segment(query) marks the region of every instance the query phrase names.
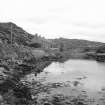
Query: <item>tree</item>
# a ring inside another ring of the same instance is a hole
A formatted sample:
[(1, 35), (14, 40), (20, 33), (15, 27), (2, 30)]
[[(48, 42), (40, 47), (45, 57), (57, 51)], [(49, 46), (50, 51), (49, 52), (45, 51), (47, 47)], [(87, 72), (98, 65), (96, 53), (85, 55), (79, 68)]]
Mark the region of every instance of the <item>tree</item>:
[(62, 42), (60, 45), (60, 52), (63, 52), (64, 50), (64, 44)]
[(105, 46), (100, 46), (96, 51), (96, 53), (105, 53)]
[(36, 48), (41, 48), (41, 43), (33, 43), (28, 46)]

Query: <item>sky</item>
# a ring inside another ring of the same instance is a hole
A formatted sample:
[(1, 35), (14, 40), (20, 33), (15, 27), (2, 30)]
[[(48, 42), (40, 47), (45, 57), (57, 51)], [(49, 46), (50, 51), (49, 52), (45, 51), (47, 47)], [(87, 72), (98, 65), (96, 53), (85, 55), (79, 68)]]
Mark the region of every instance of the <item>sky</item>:
[(89, 40), (100, 41), (105, 42), (105, 0), (0, 0), (0, 22), (13, 22), (24, 29), (28, 32), (33, 34), (38, 33), (38, 34), (47, 38), (57, 38), (62, 37), (67, 38), (84, 39)]

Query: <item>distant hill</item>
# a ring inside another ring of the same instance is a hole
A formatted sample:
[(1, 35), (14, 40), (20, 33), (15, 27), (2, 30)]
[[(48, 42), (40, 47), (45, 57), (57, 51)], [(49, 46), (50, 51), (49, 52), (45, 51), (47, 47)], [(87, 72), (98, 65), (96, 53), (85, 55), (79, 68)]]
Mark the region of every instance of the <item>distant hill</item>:
[(60, 38), (58, 39), (50, 40), (56, 45), (54, 46), (58, 46), (59, 47), (62, 43), (65, 50), (66, 49), (70, 49), (83, 48), (95, 48), (99, 47), (103, 45), (105, 45), (105, 43), (92, 41), (85, 40), (75, 39), (68, 39), (64, 38)]
[(20, 45), (25, 45), (30, 42), (31, 43), (36, 43), (34, 42), (45, 44), (46, 46), (45, 42), (46, 43), (55, 47), (56, 45), (56, 47), (60, 45), (62, 42), (66, 48), (70, 48), (85, 47), (97, 47), (103, 45), (104, 45), (104, 43), (92, 41), (85, 40), (75, 39), (68, 39), (64, 38), (54, 39), (50, 39), (48, 40), (43, 37), (42, 37), (37, 34), (34, 35), (30, 34), (24, 30), (22, 28), (11, 22), (7, 22), (9, 23), (0, 23), (0, 38), (1, 40), (6, 42), (6, 40), (9, 45), (11, 42), (11, 30), (12, 32), (12, 39), (13, 43), (22, 44)]
[[(10, 22), (6, 23), (0, 23), (0, 58), (8, 55), (8, 56), (12, 55), (10, 56), (16, 56), (18, 59), (19, 55), (21, 57), (27, 55), (28, 57), (28, 53), (31, 57), (31, 50), (38, 47), (42, 48), (42, 50), (46, 49), (55, 48), (60, 48), (61, 46), (61, 44), (64, 50), (74, 49), (81, 48), (79, 49), (90, 48), (96, 48), (102, 46), (104, 46), (105, 45), (104, 43), (91, 41), (76, 39), (68, 39), (64, 38), (54, 39), (45, 39), (45, 38), (40, 36), (37, 34), (33, 35), (27, 32), (23, 29), (15, 24)], [(11, 35), (12, 33), (12, 37), (11, 39)]]

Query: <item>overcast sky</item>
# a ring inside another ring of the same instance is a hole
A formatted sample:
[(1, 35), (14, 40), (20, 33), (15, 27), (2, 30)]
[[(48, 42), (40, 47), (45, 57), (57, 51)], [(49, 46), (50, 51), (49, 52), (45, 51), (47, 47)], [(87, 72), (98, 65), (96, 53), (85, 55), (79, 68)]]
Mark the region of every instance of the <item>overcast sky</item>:
[(105, 42), (105, 0), (0, 0), (0, 22), (6, 22), (10, 21), (15, 23), (20, 26), (27, 31), (33, 34), (38, 33), (47, 38), (65, 37), (66, 38), (75, 38), (91, 40), (101, 41)]

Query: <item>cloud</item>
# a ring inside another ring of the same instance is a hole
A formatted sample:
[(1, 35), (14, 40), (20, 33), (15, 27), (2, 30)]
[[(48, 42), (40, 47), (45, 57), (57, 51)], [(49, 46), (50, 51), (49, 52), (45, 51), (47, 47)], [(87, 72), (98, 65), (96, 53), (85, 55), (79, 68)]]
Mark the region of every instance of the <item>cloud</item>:
[(98, 29), (105, 28), (105, 23), (93, 23), (95, 24), (87, 23), (75, 23), (71, 25), (78, 27), (83, 27), (93, 29)]
[(18, 25), (22, 27), (29, 32), (33, 34), (36, 33), (38, 33), (48, 38), (64, 37), (69, 38), (79, 38), (93, 40), (103, 41), (105, 42), (104, 38), (105, 36), (105, 14), (104, 12), (105, 8), (104, 4), (104, 0), (0, 0), (0, 12), (1, 14), (0, 19), (2, 22), (5, 21), (10, 21), (14, 22)]
[(47, 23), (49, 19), (45, 17), (32, 17), (24, 20), (27, 22), (32, 22), (32, 23), (40, 25), (41, 24), (46, 24)]

